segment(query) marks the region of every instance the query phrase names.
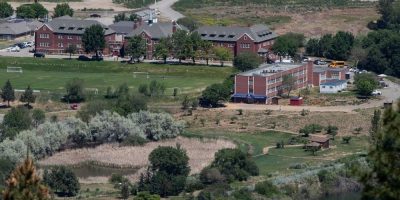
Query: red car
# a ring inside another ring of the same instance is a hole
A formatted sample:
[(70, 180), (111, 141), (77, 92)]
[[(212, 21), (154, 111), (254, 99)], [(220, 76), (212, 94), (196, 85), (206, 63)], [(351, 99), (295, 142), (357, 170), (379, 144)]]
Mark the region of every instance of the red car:
[(77, 110), (78, 108), (78, 104), (71, 104), (70, 107), (72, 110)]

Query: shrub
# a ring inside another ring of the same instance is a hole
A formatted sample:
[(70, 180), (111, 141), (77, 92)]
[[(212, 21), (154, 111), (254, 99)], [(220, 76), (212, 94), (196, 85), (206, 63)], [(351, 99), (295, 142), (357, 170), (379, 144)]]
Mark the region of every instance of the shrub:
[(34, 127), (36, 127), (45, 122), (45, 117), (46, 119), (45, 112), (43, 110), (39, 109), (34, 109), (32, 112), (32, 122)]
[(128, 181), (125, 177), (120, 174), (113, 174), (115, 173), (111, 174), (111, 176), (108, 181), (110, 182), (108, 183), (114, 184), (114, 185), (122, 183)]
[(78, 193), (80, 189), (80, 185), (78, 179), (73, 172), (69, 169), (63, 166), (59, 167), (55, 167), (50, 170), (50, 172), (45, 172), (43, 176), (43, 181), (51, 188), (55, 191), (55, 193), (61, 196), (76, 196)]
[(148, 142), (145, 138), (135, 135), (128, 135), (122, 143), (121, 142), (122, 146), (141, 146), (147, 143)]
[(226, 181), (226, 179), (217, 168), (215, 168), (207, 167), (203, 169), (200, 174), (200, 181), (204, 184), (210, 184), (221, 183)]
[(185, 192), (191, 193), (197, 190), (200, 190), (204, 188), (204, 186), (202, 182), (196, 177), (195, 177), (191, 176), (193, 177), (188, 177), (186, 181)]
[(233, 193), (233, 197), (238, 200), (253, 200), (254, 198), (252, 197), (252, 193), (247, 189), (246, 188), (242, 188), (242, 189), (234, 191)]
[(118, 98), (115, 106), (114, 109), (117, 113), (123, 116), (126, 116), (131, 113), (138, 112), (143, 110), (147, 110), (147, 104), (145, 99), (141, 97), (130, 95), (123, 95)]
[(215, 155), (215, 159), (211, 166), (216, 168), (226, 177), (229, 182), (236, 180), (242, 181), (247, 179), (250, 175), (255, 176), (259, 174), (258, 168), (252, 159), (244, 153), (238, 149), (223, 149), (218, 151)]
[(136, 200), (160, 200), (160, 196), (159, 195), (151, 194), (148, 192), (139, 192), (135, 198), (133, 199)]
[(165, 83), (159, 82), (155, 80), (154, 80), (150, 82), (149, 87), (150, 96), (157, 96), (164, 95), (164, 93), (166, 89)]
[(279, 193), (278, 188), (269, 181), (262, 181), (264, 182), (260, 182), (255, 185), (255, 191), (259, 194), (269, 197), (271, 197)]
[(141, 84), (140, 86), (139, 84), (138, 91), (139, 93), (144, 95), (147, 96), (149, 95), (148, 86), (147, 84)]
[(84, 80), (77, 78), (75, 78), (67, 82), (65, 87), (66, 89), (66, 96), (65, 94), (64, 99), (66, 102), (73, 103), (77, 103), (83, 101), (84, 101), (85, 97), (84, 96)]
[(200, 192), (198, 196), (198, 200), (208, 200), (221, 199), (225, 199), (229, 197), (228, 192), (232, 188), (228, 185), (230, 184), (222, 183), (221, 184), (217, 184), (211, 185), (206, 188)]
[(349, 144), (352, 137), (350, 136), (345, 136), (343, 137), (342, 138), (342, 143), (347, 144)]
[(309, 115), (310, 111), (308, 110), (302, 109), (302, 111), (300, 113), (301, 116), (305, 116)]
[(32, 119), (31, 117), (28, 109), (24, 107), (16, 107), (18, 108), (13, 108), (7, 112), (4, 116), (4, 118), (2, 124), (3, 133), (2, 138), (4, 138), (8, 137), (12, 138), (20, 131), (29, 129), (31, 126)]

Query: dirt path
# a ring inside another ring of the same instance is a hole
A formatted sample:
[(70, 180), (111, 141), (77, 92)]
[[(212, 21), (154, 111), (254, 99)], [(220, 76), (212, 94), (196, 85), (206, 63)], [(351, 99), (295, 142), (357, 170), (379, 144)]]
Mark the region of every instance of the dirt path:
[[(131, 9), (126, 8), (121, 5), (112, 3), (112, 0), (84, 0), (81, 2), (69, 2), (68, 4), (75, 10), (86, 8), (89, 9), (112, 9), (115, 11), (126, 11)], [(57, 4), (58, 3), (52, 2), (40, 2), (44, 7), (50, 11), (53, 11)], [(22, 4), (30, 3), (28, 2), (9, 2), (13, 7), (15, 9)]]
[(218, 109), (238, 110), (236, 109), (249, 110), (264, 110), (268, 109), (278, 111), (286, 111), (299, 112), (303, 110), (303, 109), (308, 110), (311, 112), (343, 112), (350, 113), (357, 109), (365, 109), (378, 107), (383, 106), (383, 102), (395, 102), (400, 96), (400, 85), (399, 85), (386, 79), (385, 78), (385, 82), (388, 83), (389, 87), (381, 90), (382, 92), (382, 98), (379, 100), (372, 100), (367, 103), (358, 105), (336, 106), (328, 106), (324, 107), (318, 106), (299, 106), (277, 105), (267, 105), (247, 104), (227, 103), (225, 107)]
[(185, 16), (171, 8), (172, 5), (178, 1), (179, 0), (162, 0), (152, 5), (151, 4), (150, 8), (157, 9), (160, 11), (162, 19), (163, 18), (167, 18), (167, 19), (176, 21), (180, 18), (182, 18)]

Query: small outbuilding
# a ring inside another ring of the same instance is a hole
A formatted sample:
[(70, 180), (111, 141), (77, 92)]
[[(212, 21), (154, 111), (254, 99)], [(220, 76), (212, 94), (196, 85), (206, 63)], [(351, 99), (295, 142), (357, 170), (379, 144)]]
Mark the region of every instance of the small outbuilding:
[(303, 98), (301, 97), (291, 97), (290, 100), (290, 105), (293, 106), (299, 106), (303, 105)]
[(331, 93), (332, 94), (340, 92), (346, 89), (347, 87), (347, 81), (345, 80), (333, 80), (335, 81), (330, 81), (323, 83), (320, 84), (320, 93), (324, 93), (327, 94)]
[(310, 141), (309, 145), (314, 145), (319, 144), (320, 147), (325, 148), (329, 148), (330, 144), (329, 145), (330, 138), (325, 136), (310, 136), (312, 137), (308, 140)]

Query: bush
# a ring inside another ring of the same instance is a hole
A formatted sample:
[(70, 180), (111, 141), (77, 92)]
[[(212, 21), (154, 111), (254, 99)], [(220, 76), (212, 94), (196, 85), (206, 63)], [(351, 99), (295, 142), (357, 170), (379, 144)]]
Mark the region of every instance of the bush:
[(128, 135), (122, 143), (121, 142), (122, 146), (141, 146), (147, 143), (148, 142), (145, 138), (135, 135)]
[(227, 88), (227, 86), (223, 84), (214, 84), (210, 86), (209, 86), (203, 91), (199, 102), (201, 106), (206, 107), (216, 107), (220, 105), (220, 101), (224, 101), (229, 99), (230, 93), (230, 88)]
[(7, 137), (14, 138), (15, 135), (20, 131), (29, 129), (31, 126), (32, 119), (30, 115), (30, 113), (28, 109), (24, 107), (16, 107), (18, 108), (13, 108), (7, 112), (4, 116), (4, 118), (2, 124), (2, 129), (3, 133), (1, 137), (3, 138), (3, 139)]
[(147, 192), (139, 192), (135, 198), (133, 199), (136, 200), (159, 200), (161, 199), (159, 195), (151, 194), (150, 193), (146, 191)]
[(267, 197), (272, 197), (277, 194), (279, 193), (278, 188), (269, 181), (262, 181), (264, 182), (260, 182), (255, 185), (255, 191), (259, 194), (263, 195)]
[(242, 188), (242, 189), (234, 191), (233, 193), (233, 197), (238, 200), (253, 200), (254, 198), (252, 197), (252, 193), (247, 189), (246, 188)]
[(240, 53), (240, 54), (234, 58), (233, 63), (234, 67), (241, 71), (246, 71), (257, 68), (261, 63), (262, 62), (260, 58), (257, 54), (249, 52)]
[(84, 91), (84, 80), (76, 78), (75, 78), (70, 81), (67, 82), (65, 87), (66, 89), (66, 94), (64, 97), (64, 101), (68, 102), (69, 103), (78, 103), (85, 100)]
[(204, 186), (202, 182), (197, 178), (192, 176), (193, 177), (188, 177), (186, 181), (185, 192), (191, 193), (197, 190), (200, 190), (204, 188)]
[(215, 155), (215, 159), (211, 166), (216, 168), (226, 177), (229, 182), (236, 180), (242, 181), (247, 179), (250, 175), (254, 176), (258, 175), (259, 171), (256, 165), (253, 160), (244, 153), (238, 149), (223, 149), (218, 151)]
[(118, 98), (115, 106), (114, 109), (116, 112), (123, 116), (126, 116), (131, 113), (138, 112), (143, 110), (147, 110), (147, 104), (145, 99), (141, 97), (130, 95), (123, 95)]
[(78, 179), (73, 172), (69, 169), (63, 166), (59, 167), (55, 167), (50, 170), (50, 172), (45, 171), (45, 172), (43, 176), (43, 182), (47, 184), (54, 192), (60, 196), (76, 196), (78, 193), (80, 189), (80, 185)]
[(45, 117), (45, 112), (43, 110), (39, 109), (34, 109), (32, 112), (32, 122), (34, 127), (36, 127), (45, 122), (46, 116)]
[(150, 96), (157, 96), (164, 95), (166, 88), (165, 83), (159, 82), (156, 80), (154, 80), (150, 82), (149, 87)]
[(358, 94), (361, 95), (366, 96), (370, 96), (374, 90), (375, 89), (377, 88), (379, 84), (377, 80), (375, 79), (374, 75), (368, 73), (365, 73), (361, 74), (357, 74), (354, 79), (354, 83), (356, 87), (357, 91)]
[(228, 185), (230, 184), (223, 183), (221, 184), (217, 184), (211, 185), (206, 188), (200, 192), (197, 199), (200, 200), (210, 200), (221, 199), (225, 199), (229, 197), (228, 192), (232, 188)]
[(203, 169), (200, 174), (200, 181), (204, 184), (210, 184), (221, 183), (226, 181), (226, 179), (217, 168), (215, 168), (207, 167)]

